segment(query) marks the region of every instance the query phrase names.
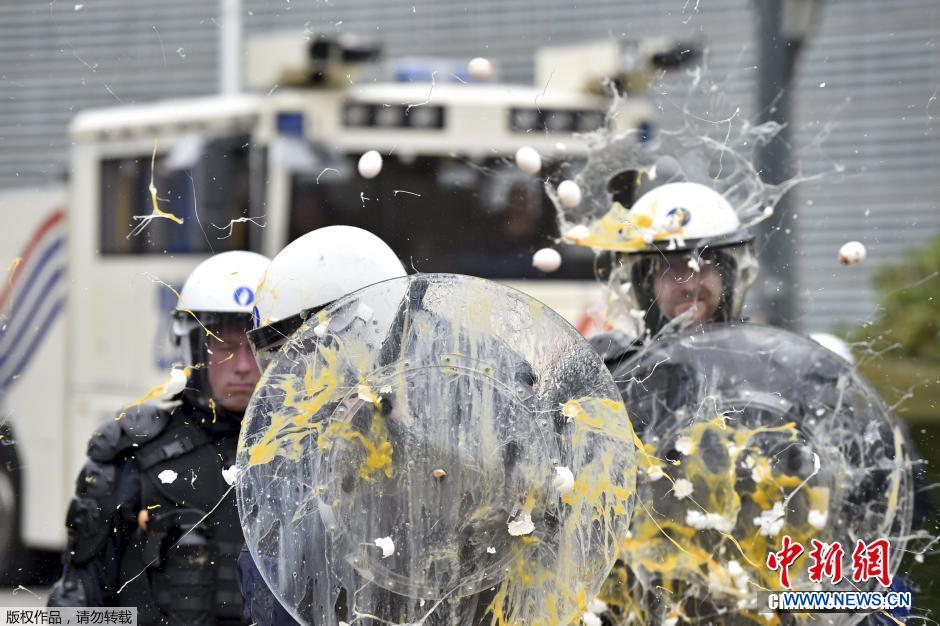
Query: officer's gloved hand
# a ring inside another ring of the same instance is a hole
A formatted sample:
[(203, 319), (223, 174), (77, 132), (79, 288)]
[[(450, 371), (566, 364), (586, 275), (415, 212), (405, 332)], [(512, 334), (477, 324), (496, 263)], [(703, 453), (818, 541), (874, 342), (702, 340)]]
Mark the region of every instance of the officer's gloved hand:
[(81, 576), (74, 573), (74, 570), (66, 569), (66, 571), (61, 579), (57, 581), (53, 587), (48, 601), (47, 606), (52, 607), (82, 607), (93, 606), (88, 603), (88, 595)]

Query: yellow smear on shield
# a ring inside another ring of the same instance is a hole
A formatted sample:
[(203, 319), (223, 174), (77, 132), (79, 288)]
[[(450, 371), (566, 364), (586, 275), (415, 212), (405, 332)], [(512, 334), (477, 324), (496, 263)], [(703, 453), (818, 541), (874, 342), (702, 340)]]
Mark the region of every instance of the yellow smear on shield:
[[(693, 453), (685, 456), (672, 469), (664, 460), (653, 457), (654, 447), (636, 440), (638, 470), (645, 477), (653, 467), (658, 476), (648, 483), (648, 490), (658, 477), (673, 483), (681, 478), (694, 485), (693, 494), (680, 501), (673, 500), (675, 495), (649, 491), (633, 519), (630, 537), (623, 542), (622, 559), (605, 584), (601, 596), (624, 619), (631, 615), (636, 623), (646, 623), (657, 618), (644, 613), (649, 604), (643, 600), (643, 586), (637, 583), (635, 572), (643, 570), (646, 576), (653, 576), (661, 588), (676, 595), (676, 602), (693, 589), (699, 594), (742, 597), (755, 589), (774, 590), (779, 588), (779, 574), (763, 566), (768, 553), (779, 549), (780, 536), (786, 535), (805, 545), (820, 533), (803, 517), (791, 515), (792, 507), (785, 507), (782, 529), (771, 537), (761, 533), (761, 527), (752, 519), (739, 518), (746, 511), (771, 511), (775, 504), (784, 504), (806, 479), (779, 471), (775, 459), (764, 456), (754, 438), (763, 433), (779, 433), (783, 441), (797, 441), (797, 431), (794, 422), (774, 427), (729, 429), (725, 416), (719, 416), (714, 419), (692, 425), (680, 434), (691, 440)], [(804, 485), (798, 493), (802, 503), (796, 510), (828, 510), (829, 489), (819, 486)], [(722, 515), (729, 528), (704, 528), (692, 526), (677, 510), (707, 515)], [(704, 462), (703, 437), (708, 447), (723, 446), (727, 453), (727, 462), (709, 465)], [(728, 565), (733, 560), (740, 563), (748, 579), (744, 588), (737, 586)], [(776, 617), (747, 613), (756, 623), (773, 624), (780, 623)], [(804, 570), (805, 553), (790, 571)], [(742, 467), (753, 474), (742, 479)], [(673, 514), (663, 513), (671, 505)]]
[[(299, 390), (295, 385), (296, 379), (288, 376), (281, 382), (285, 394), (284, 407), (293, 411), (279, 412), (271, 416), (271, 424), (260, 440), (249, 449), (249, 465), (253, 466), (270, 462), (279, 452), (293, 460), (298, 460), (302, 452), (302, 440), (309, 435), (317, 433), (319, 426), (313, 420), (322, 407), (335, 398), (337, 390), (337, 354), (335, 349), (319, 345), (318, 354), (323, 361), (324, 367), (320, 368), (315, 379), (313, 375), (314, 368), (308, 367), (303, 378), (303, 387)], [(292, 417), (283, 413), (294, 413)]]

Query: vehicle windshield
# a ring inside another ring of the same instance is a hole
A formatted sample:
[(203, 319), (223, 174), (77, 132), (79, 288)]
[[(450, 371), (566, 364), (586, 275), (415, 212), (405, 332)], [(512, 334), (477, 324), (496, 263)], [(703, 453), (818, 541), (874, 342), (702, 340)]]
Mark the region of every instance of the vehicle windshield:
[[(535, 250), (552, 245), (557, 233), (555, 209), (543, 191), (541, 179), (521, 173), (508, 157), (493, 157), (476, 161), (448, 156), (383, 155), (382, 175), (372, 179), (361, 178), (357, 172), (358, 154), (338, 155), (305, 173), (294, 173), (291, 186), (289, 234), (291, 240), (313, 229), (334, 224), (354, 225), (370, 231), (384, 239), (409, 266), (420, 272), (449, 272), (501, 279), (545, 277), (531, 266)], [(573, 249), (563, 251), (566, 260), (552, 278), (592, 278), (594, 257), (589, 251)]]
[[(259, 229), (250, 229), (245, 220), (250, 218), (249, 140), (247, 136), (208, 138), (194, 136), (183, 139), (168, 151), (130, 156), (107, 159), (101, 162), (100, 177), (101, 208), (99, 221), (100, 247), (102, 254), (162, 254), (166, 253), (197, 254), (243, 249), (259, 250), (260, 242)], [(152, 215), (151, 181), (157, 190), (160, 208), (197, 227), (183, 229), (169, 220), (154, 220), (147, 224), (142, 236), (128, 236), (144, 216)]]

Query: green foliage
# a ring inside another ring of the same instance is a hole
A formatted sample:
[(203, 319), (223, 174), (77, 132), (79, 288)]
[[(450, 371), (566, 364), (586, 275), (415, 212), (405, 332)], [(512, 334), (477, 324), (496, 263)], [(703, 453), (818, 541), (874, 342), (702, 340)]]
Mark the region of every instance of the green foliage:
[(905, 262), (879, 270), (874, 277), (874, 284), (880, 299), (880, 315), (874, 322), (859, 329), (853, 338), (856, 341), (870, 342), (873, 348), (880, 350), (896, 344), (900, 346), (893, 354), (940, 362), (940, 238), (936, 238), (930, 246), (913, 252)]

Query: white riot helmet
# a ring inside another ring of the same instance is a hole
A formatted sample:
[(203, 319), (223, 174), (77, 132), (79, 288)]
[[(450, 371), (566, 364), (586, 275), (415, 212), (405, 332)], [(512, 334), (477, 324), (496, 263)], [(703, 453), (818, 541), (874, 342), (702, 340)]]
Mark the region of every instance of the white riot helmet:
[(345, 295), (379, 282), (405, 276), (406, 270), (391, 248), (377, 236), (363, 229), (342, 225), (322, 228), (309, 232), (289, 244), (271, 261), (259, 286), (254, 311), (254, 329), (248, 335), (259, 364), (263, 368), (273, 355), (303, 322), (327, 305)]
[(686, 250), (704, 245), (715, 246), (744, 242), (753, 238), (742, 226), (736, 212), (722, 194), (702, 184), (690, 182), (674, 182), (657, 187), (644, 194), (634, 203), (629, 212), (629, 220), (647, 245), (636, 252), (646, 252), (663, 249), (663, 243), (671, 250), (679, 249)]
[(705, 185), (689, 182), (674, 182), (652, 189), (637, 200), (626, 214), (626, 221), (630, 226), (625, 234), (630, 239), (617, 256), (614, 270), (621, 284), (629, 283), (632, 287), (622, 290), (621, 299), (630, 310), (644, 312), (643, 323), (648, 334), (658, 333), (671, 321), (670, 316), (661, 311), (654, 296), (653, 281), (664, 272), (673, 272), (680, 283), (683, 279), (682, 273), (692, 274), (711, 264), (720, 273), (722, 284), (718, 307), (709, 321), (733, 321), (740, 318), (746, 294), (756, 278), (757, 261), (753, 246), (753, 236), (741, 223), (735, 210), (725, 197)]
[(207, 378), (210, 332), (216, 333), (227, 324), (239, 324), (247, 331), (251, 326), (251, 314), (256, 298), (256, 289), (269, 263), (269, 258), (256, 253), (244, 251), (230, 251), (215, 255), (199, 264), (188, 277), (180, 293), (179, 301), (173, 313), (171, 332), (173, 343), (177, 346), (181, 362), (191, 370), (186, 392), (193, 395), (190, 399), (197, 404), (205, 406), (211, 393)]

